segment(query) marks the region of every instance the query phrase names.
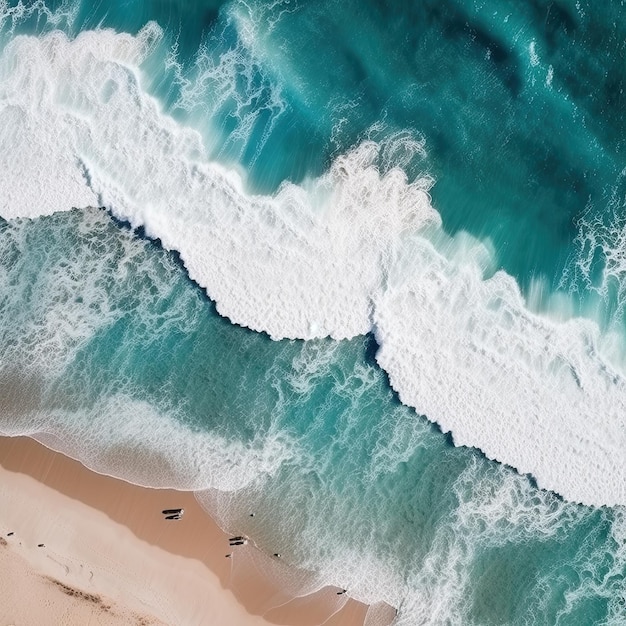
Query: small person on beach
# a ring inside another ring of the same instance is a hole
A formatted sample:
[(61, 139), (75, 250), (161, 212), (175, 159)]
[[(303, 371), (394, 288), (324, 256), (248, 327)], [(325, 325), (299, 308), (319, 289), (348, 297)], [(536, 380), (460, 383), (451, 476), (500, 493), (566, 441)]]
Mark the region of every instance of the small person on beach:
[(230, 546), (234, 546), (245, 545), (248, 543), (248, 539), (243, 536), (237, 536), (229, 539), (229, 542)]
[(184, 513), (184, 509), (180, 508), (175, 508), (177, 509), (166, 509), (162, 511), (163, 516), (164, 515), (178, 515), (182, 516)]

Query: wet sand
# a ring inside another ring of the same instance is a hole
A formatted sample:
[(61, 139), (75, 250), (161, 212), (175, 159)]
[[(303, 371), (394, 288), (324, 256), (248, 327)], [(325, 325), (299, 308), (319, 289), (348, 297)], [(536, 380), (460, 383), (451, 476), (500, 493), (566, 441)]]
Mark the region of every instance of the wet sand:
[[(92, 620), (99, 624), (155, 624), (261, 626), (274, 623), (297, 626), (362, 626), (366, 620), (381, 626), (392, 622), (394, 611), (385, 605), (371, 608), (344, 595), (338, 597), (336, 588), (326, 588), (303, 598), (292, 599), (263, 571), (262, 564), (272, 557), (261, 555), (253, 545), (229, 547), (228, 537), (200, 506), (191, 492), (144, 488), (91, 471), (77, 461), (49, 449), (28, 437), (0, 437), (0, 577), (8, 583), (0, 587), (0, 623), (54, 623), (85, 624)], [(181, 520), (164, 520), (163, 509), (184, 508)], [(261, 563), (261, 567), (247, 567), (248, 562)]]

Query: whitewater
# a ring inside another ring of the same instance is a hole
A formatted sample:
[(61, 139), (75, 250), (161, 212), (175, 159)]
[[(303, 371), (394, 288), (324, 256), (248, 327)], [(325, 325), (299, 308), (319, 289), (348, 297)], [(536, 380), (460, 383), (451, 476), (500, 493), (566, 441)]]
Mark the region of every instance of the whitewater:
[[(431, 172), (431, 146), (418, 126), (389, 130), (383, 120), (370, 125), (360, 140), (335, 153), (326, 167), (269, 191), (255, 187), (250, 165), (263, 160), (260, 148), (238, 163), (226, 153), (261, 125), (258, 145), (270, 145), (275, 119), (289, 109), (288, 97), (306, 99), (306, 89), (284, 67), (268, 89), (257, 86), (250, 67), (273, 56), (239, 2), (227, 15), (239, 35), (234, 56), (223, 54), (211, 69), (198, 63), (192, 80), (184, 73), (166, 29), (150, 20), (133, 34), (100, 27), (74, 31), (77, 7), (63, 3), (53, 12), (44, 3), (0, 5), (0, 233), (2, 434), (28, 434), (96, 469), (140, 484), (190, 489), (223, 526), (249, 535), (270, 554), (286, 536), (294, 540), (280, 548), (285, 560), (311, 572), (285, 582), (298, 595), (332, 582), (367, 602), (382, 600), (401, 608), (397, 623), (577, 623), (591, 615), (595, 623), (620, 624), (625, 618), (626, 391), (623, 319), (624, 226), (619, 178), (611, 211), (598, 218), (591, 209), (576, 223), (576, 252), (556, 290), (538, 273), (525, 286), (500, 264), (498, 238), (450, 228), (435, 199), (441, 175)], [(237, 128), (222, 146), (228, 124), (216, 114), (232, 97), (243, 74), (248, 101), (237, 101)], [(174, 115), (160, 83), (166, 73), (176, 85), (176, 101), (189, 115)], [(33, 17), (48, 24), (35, 35), (18, 32), (20, 24)], [(537, 44), (528, 48), (530, 70), (541, 68)], [(494, 580), (505, 581), (497, 602), (488, 591)]]
[[(215, 300), (218, 312), (237, 324), (268, 333), (273, 339), (329, 337), (340, 340), (373, 331), (381, 348), (377, 358), (404, 402), (451, 432), (457, 444), (478, 447), (489, 457), (533, 475), (541, 487), (554, 490), (572, 501), (595, 504), (626, 504), (626, 426), (626, 385), (620, 359), (614, 358), (616, 336), (604, 336), (594, 322), (580, 318), (558, 320), (531, 312), (514, 281), (503, 272), (495, 272), (490, 245), (467, 236), (447, 237), (427, 192), (433, 181), (427, 176), (409, 182), (399, 167), (380, 172), (381, 145), (368, 141), (336, 159), (327, 174), (299, 186), (286, 182), (274, 196), (249, 196), (239, 175), (207, 160), (200, 135), (160, 113), (158, 103), (141, 89), (141, 66), (161, 37), (160, 28), (152, 22), (135, 37), (110, 31), (85, 32), (72, 41), (58, 31), (41, 38), (17, 37), (4, 48), (0, 65), (3, 133), (1, 167), (5, 180), (2, 213), (4, 218), (33, 217), (81, 206), (101, 206), (179, 253), (190, 276)], [(425, 150), (416, 140), (406, 149)], [(409, 143), (404, 136), (388, 140)]]

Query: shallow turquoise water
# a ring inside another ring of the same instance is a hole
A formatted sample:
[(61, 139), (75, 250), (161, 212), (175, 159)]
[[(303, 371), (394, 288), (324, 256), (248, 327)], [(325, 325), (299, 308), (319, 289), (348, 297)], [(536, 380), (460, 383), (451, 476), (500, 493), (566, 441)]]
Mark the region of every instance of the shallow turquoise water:
[[(136, 465), (123, 471), (141, 479), (227, 489), (218, 510), (224, 523), (252, 536), (262, 547), (364, 597), (382, 598), (399, 607), (401, 623), (514, 624), (617, 624), (626, 623), (626, 529), (623, 509), (577, 507), (535, 487), (533, 480), (484, 458), (478, 451), (451, 446), (450, 438), (400, 403), (374, 359), (376, 345), (371, 335), (348, 341), (270, 341), (269, 337), (230, 324), (188, 278), (176, 258), (95, 210), (0, 224), (0, 345), (4, 346), (0, 374), (4, 400), (2, 430), (16, 432), (54, 429), (95, 466), (115, 472), (105, 446), (131, 451)], [(434, 177), (433, 202), (448, 232), (463, 230), (493, 241), (498, 261), (529, 295), (537, 278), (544, 277), (548, 287), (531, 301), (539, 309), (557, 287), (575, 293), (578, 308), (593, 300), (604, 322), (622, 324), (622, 270), (604, 252), (618, 249), (624, 211), (624, 60), (626, 27), (621, 3), (549, 2), (284, 2), (238, 2), (46, 3), (59, 20), (36, 10), (28, 18), (4, 22), (2, 45), (19, 33), (39, 34), (59, 27), (74, 37), (84, 30), (105, 27), (134, 34), (152, 19), (166, 31), (157, 51), (143, 63), (142, 82), (176, 120), (199, 129), (214, 159), (243, 168), (250, 191), (273, 191), (285, 180), (300, 181), (324, 172), (334, 158), (367, 137), (382, 141), (397, 133), (425, 139), (426, 155), (382, 154), (380, 170), (401, 165), (410, 177), (425, 173)], [(184, 424), (167, 439), (155, 425)], [(584, 225), (594, 223), (602, 237), (592, 238)]]
[[(101, 469), (117, 470), (94, 456), (100, 438), (105, 441), (110, 399), (122, 394), (188, 424), (187, 441), (173, 442), (168, 462), (176, 466), (182, 446), (195, 447), (193, 432), (201, 431), (221, 440), (222, 452), (227, 457), (230, 444), (261, 448), (277, 433), (294, 444), (289, 455), (271, 473), (260, 473), (219, 509), (222, 521), (250, 535), (269, 552), (279, 551), (287, 562), (323, 572), (327, 579), (362, 594), (370, 593), (401, 606), (407, 623), (528, 624), (618, 623), (624, 616), (624, 526), (622, 509), (594, 509), (566, 503), (510, 469), (485, 459), (478, 451), (455, 447), (431, 424), (400, 403), (372, 358), (376, 347), (370, 336), (340, 343), (328, 340), (272, 342), (265, 336), (232, 325), (215, 313), (213, 306), (187, 278), (175, 259), (150, 241), (141, 241), (97, 209), (1, 224), (0, 235), (4, 284), (0, 306), (2, 344), (10, 347), (10, 357), (2, 365), (3, 398), (19, 398), (36, 379), (40, 394), (39, 402), (19, 403), (3, 410), (3, 430), (45, 430), (49, 414), (61, 415), (65, 437)], [(62, 333), (91, 324), (93, 333), (75, 341)], [(81, 439), (81, 421), (91, 419), (90, 439)], [(123, 279), (114, 280), (106, 266), (121, 267)], [(71, 320), (58, 313), (71, 303)], [(9, 286), (22, 285), (28, 276), (29, 287), (19, 292)], [(21, 374), (18, 384), (10, 377), (17, 367)], [(209, 475), (218, 459), (207, 459)], [(45, 355), (54, 347), (56, 364)], [(118, 433), (122, 447), (129, 434)], [(228, 469), (237, 481), (238, 467)], [(446, 610), (432, 608), (443, 601)]]

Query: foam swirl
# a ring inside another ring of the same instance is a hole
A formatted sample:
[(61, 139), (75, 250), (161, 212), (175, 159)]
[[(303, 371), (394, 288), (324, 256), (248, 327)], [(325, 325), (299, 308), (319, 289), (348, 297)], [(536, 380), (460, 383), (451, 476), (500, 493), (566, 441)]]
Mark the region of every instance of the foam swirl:
[(72, 41), (58, 31), (41, 37), (16, 37), (7, 44), (0, 59), (0, 170), (5, 174), (0, 209), (3, 217), (31, 217), (98, 202), (180, 254), (190, 275), (216, 300), (218, 311), (238, 324), (269, 333), (274, 338), (351, 337), (374, 330), (381, 347), (378, 358), (403, 400), (453, 433), (456, 443), (480, 447), (487, 455), (534, 475), (542, 487), (553, 489), (569, 499), (592, 504), (626, 504), (625, 422), (626, 386), (623, 373), (607, 358), (606, 338), (593, 322), (576, 319), (560, 322), (530, 313), (512, 278), (502, 273), (487, 274), (494, 259), (485, 245), (462, 236), (452, 240), (442, 233), (440, 217), (430, 204), (428, 176), (410, 182), (399, 168), (382, 172), (376, 167), (382, 146), (368, 141), (335, 160), (327, 174), (300, 186), (285, 183), (273, 197), (248, 195), (240, 176), (208, 161), (200, 135), (161, 113), (159, 103), (143, 90), (142, 62), (153, 53), (162, 31), (152, 22), (135, 37), (104, 30), (84, 32)]

